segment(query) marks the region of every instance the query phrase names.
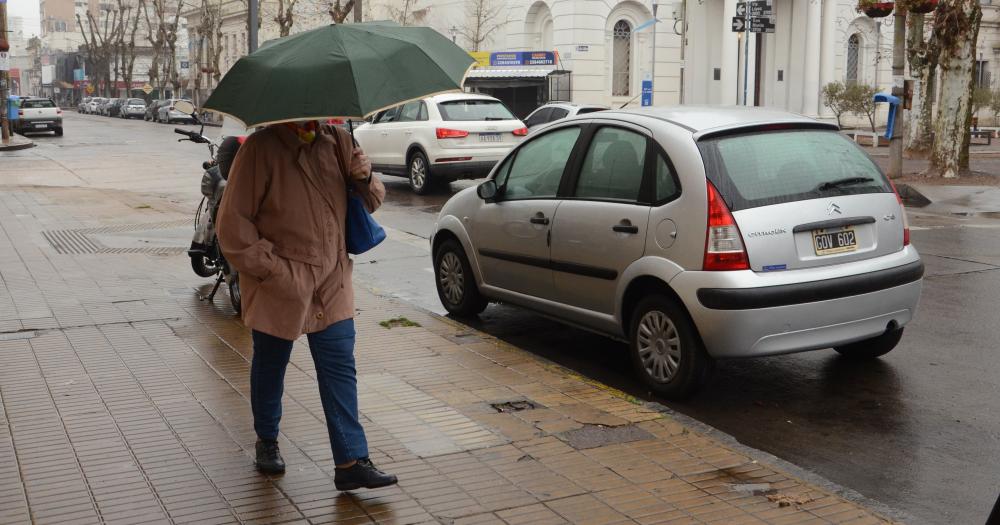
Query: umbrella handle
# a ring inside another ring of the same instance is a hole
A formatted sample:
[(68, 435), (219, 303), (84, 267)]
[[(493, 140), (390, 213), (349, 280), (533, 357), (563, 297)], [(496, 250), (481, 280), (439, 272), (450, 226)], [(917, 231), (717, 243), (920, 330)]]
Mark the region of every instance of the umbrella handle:
[(352, 140), (354, 146), (357, 147), (360, 145), (354, 136), (353, 127), (353, 121), (349, 119), (348, 120), (348, 124), (349, 130)]

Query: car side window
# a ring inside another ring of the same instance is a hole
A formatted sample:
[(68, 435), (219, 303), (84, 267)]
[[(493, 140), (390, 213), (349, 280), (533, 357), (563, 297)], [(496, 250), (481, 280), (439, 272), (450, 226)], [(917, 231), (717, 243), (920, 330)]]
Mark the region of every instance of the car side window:
[(374, 123), (376, 124), (392, 122), (396, 120), (400, 108), (401, 107), (397, 106), (386, 110), (379, 114)]
[(555, 198), (562, 176), (574, 146), (580, 134), (580, 127), (568, 127), (544, 134), (521, 146), (516, 153), (512, 166), (502, 181), (498, 181), (504, 200), (513, 200), (539, 198)]
[(670, 164), (661, 154), (657, 154), (655, 180), (655, 202), (662, 203), (666, 201), (671, 200), (679, 194), (679, 190), (675, 173)]
[(595, 133), (583, 161), (574, 196), (582, 198), (624, 200), (633, 202), (638, 200), (643, 177), (648, 138), (630, 130), (610, 126), (601, 128)]
[(524, 122), (527, 127), (531, 127), (549, 122), (548, 117), (551, 114), (552, 108), (543, 108), (538, 110), (527, 118), (528, 119)]
[(421, 108), (421, 101), (413, 101), (403, 105), (399, 112), (398, 122), (409, 122), (418, 120), (418, 116)]
[(418, 121), (428, 121), (428, 112), (426, 103), (422, 101), (420, 103), (420, 107), (417, 118)]
[(549, 116), (548, 121), (550, 122), (562, 119), (566, 117), (569, 113), (569, 111), (563, 108), (553, 108)]

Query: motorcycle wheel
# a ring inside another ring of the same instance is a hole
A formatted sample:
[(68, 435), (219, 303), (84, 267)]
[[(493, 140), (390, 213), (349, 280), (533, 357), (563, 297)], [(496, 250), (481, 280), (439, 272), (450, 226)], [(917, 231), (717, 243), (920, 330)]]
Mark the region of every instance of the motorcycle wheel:
[(201, 277), (211, 277), (215, 275), (219, 272), (219, 268), (210, 261), (207, 257), (201, 256), (191, 256), (191, 266), (194, 273)]
[(233, 272), (228, 279), (227, 278), (230, 295), (231, 304), (237, 315), (241, 315), (241, 296), (238, 273)]

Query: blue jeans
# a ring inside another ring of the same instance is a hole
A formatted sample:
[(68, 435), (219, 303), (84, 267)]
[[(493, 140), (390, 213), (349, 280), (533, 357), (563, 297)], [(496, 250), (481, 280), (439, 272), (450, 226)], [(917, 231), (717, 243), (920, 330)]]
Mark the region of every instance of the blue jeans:
[[(368, 456), (367, 440), (359, 420), (356, 374), (354, 354), (355, 332), (353, 318), (332, 324), (322, 331), (308, 334), (308, 340), (316, 371), (322, 403), (335, 463), (339, 465)], [(273, 440), (277, 438), (282, 410), (281, 402), (285, 372), (294, 342), (256, 331), (252, 332), (254, 350), (251, 371), (251, 400), (255, 430), (259, 438)]]

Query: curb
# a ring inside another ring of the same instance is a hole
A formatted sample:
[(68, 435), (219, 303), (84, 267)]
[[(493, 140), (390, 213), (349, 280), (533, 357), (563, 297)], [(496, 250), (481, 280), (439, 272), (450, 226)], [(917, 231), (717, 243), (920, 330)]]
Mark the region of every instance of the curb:
[(570, 368), (506, 342), (499, 338), (396, 296), (384, 290), (375, 289), (363, 282), (357, 282), (369, 292), (377, 296), (387, 298), (420, 312), (454, 329), (473, 332), (485, 341), (492, 341), (525, 353), (547, 366), (586, 383), (595, 384), (617, 396), (672, 418), (680, 424), (716, 441), (729, 448), (748, 457), (757, 462), (765, 463), (788, 473), (793, 477), (817, 486), (865, 509), (894, 521), (906, 523), (922, 523), (903, 510), (897, 509), (830, 480), (821, 475), (761, 450), (743, 444), (731, 435), (658, 402), (639, 399), (619, 390), (582, 375)]
[(16, 151), (33, 148), (37, 145), (32, 141), (28, 140), (27, 141), (14, 144), (14, 143), (5, 146), (0, 144), (0, 152)]

